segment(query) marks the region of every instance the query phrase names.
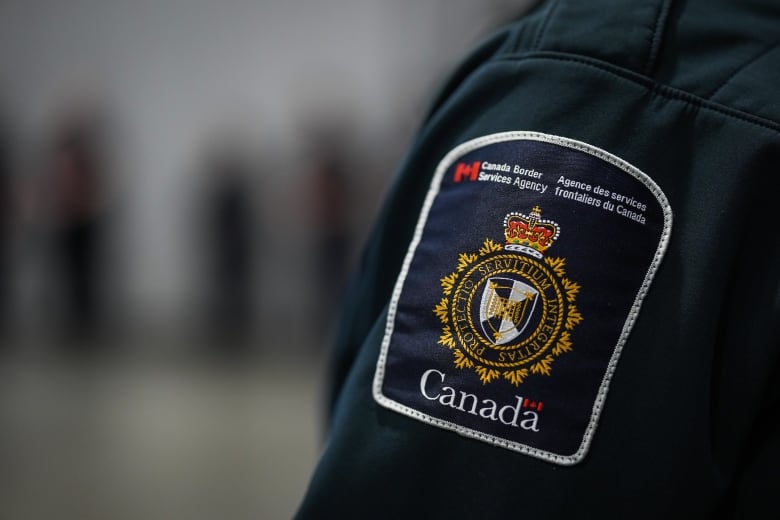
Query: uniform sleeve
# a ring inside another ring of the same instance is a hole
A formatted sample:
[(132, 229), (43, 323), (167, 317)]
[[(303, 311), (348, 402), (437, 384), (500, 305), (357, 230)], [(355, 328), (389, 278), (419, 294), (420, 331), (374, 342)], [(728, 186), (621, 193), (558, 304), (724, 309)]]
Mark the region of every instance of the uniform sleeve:
[[(777, 495), (780, 490), (780, 480), (777, 473), (780, 462), (780, 392), (775, 384), (775, 391), (770, 403), (763, 411), (756, 423), (746, 448), (741, 470), (734, 487), (734, 519), (764, 518), (767, 512), (777, 510)], [(780, 374), (780, 370), (775, 369), (773, 379), (776, 383)]]

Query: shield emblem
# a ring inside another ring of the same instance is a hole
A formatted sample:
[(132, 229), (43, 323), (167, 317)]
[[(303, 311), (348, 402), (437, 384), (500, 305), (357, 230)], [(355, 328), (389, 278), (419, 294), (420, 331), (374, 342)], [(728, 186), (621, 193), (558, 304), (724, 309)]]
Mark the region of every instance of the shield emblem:
[(507, 344), (519, 336), (527, 326), (533, 314), (536, 304), (538, 291), (524, 282), (502, 277), (490, 277), (487, 282), (483, 291), (480, 307), (480, 317), (482, 329), (486, 338), (494, 344), (499, 345)]

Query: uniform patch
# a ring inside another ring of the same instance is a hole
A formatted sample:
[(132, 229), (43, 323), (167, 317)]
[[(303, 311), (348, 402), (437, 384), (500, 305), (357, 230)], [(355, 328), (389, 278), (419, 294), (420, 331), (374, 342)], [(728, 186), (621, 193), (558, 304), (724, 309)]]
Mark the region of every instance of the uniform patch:
[(577, 464), (586, 455), (619, 357), (668, 242), (673, 214), (665, 196), (649, 177), (621, 159), (588, 144), (556, 136), (526, 132), (510, 132), (481, 137), (458, 146), (443, 159), (435, 174), (389, 306), (386, 330), (374, 380), (374, 397), (379, 404), (417, 419), (460, 434), (560, 464)]

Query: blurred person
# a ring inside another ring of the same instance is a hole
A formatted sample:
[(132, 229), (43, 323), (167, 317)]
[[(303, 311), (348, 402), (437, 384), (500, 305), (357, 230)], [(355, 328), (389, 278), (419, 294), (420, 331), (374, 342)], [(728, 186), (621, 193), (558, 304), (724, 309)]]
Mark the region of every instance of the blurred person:
[(11, 227), (11, 221), (13, 217), (13, 189), (12, 178), (10, 130), (2, 112), (0, 110), (0, 349), (5, 343), (5, 337), (8, 332), (12, 301), (12, 279), (10, 271)]
[(54, 267), (60, 299), (58, 307), (62, 314), (65, 337), (79, 346), (88, 346), (95, 332), (100, 313), (101, 248), (104, 229), (103, 214), (105, 171), (105, 154), (102, 130), (96, 113), (85, 110), (74, 110), (55, 131), (47, 188), (52, 219), (52, 242)]
[(205, 244), (208, 261), (208, 307), (216, 341), (215, 346), (220, 354), (234, 354), (245, 350), (254, 312), (253, 291), (257, 267), (253, 246), (258, 237), (255, 236), (256, 199), (253, 195), (251, 179), (255, 174), (255, 166), (245, 153), (232, 148), (225, 148), (214, 154), (208, 163), (208, 186), (205, 194), (204, 207), (206, 238)]
[(778, 95), (780, 5), (768, 1), (636, 0), (548, 1), (495, 34), (464, 61), (436, 99), (398, 173), (351, 284), (333, 353), (329, 436), (296, 518), (758, 518), (775, 514), (780, 458), (780, 328), (780, 247), (776, 195), (780, 190), (780, 105)]
[(320, 328), (326, 328), (335, 317), (335, 310), (340, 300), (342, 287), (345, 278), (351, 244), (351, 233), (349, 227), (350, 201), (347, 159), (339, 132), (334, 131), (315, 139), (313, 156), (309, 167), (307, 183), (310, 187), (311, 198), (310, 205), (310, 220), (315, 250), (312, 273), (316, 281), (318, 306), (322, 310)]

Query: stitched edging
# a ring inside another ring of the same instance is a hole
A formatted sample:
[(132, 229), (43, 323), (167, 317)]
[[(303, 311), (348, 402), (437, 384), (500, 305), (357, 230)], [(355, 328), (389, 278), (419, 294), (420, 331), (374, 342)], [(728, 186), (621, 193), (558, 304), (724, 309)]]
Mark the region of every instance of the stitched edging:
[[(657, 184), (646, 174), (627, 162), (604, 150), (580, 141), (553, 135), (535, 132), (515, 131), (487, 135), (462, 143), (449, 152), (440, 162), (434, 175), (390, 301), (384, 335), (374, 377), (372, 391), (375, 401), (381, 406), (424, 422), (478, 440), (564, 466), (574, 465), (584, 458), (590, 446), (620, 355), (638, 315), (641, 306), (668, 246), (672, 223), (672, 209), (666, 196)], [(521, 443), (510, 441), (428, 415), (391, 399), (383, 394), (383, 385), (388, 352), (394, 329), (398, 305), (411, 264), (421, 240), (428, 217), (440, 189), (443, 177), (448, 168), (459, 158), (472, 151), (488, 145), (512, 140), (531, 140), (551, 143), (588, 153), (617, 167), (641, 182), (655, 196), (663, 211), (664, 223), (658, 247), (630, 310), (598, 390), (589, 422), (583, 434), (583, 438), (577, 451), (569, 456), (538, 449)]]

